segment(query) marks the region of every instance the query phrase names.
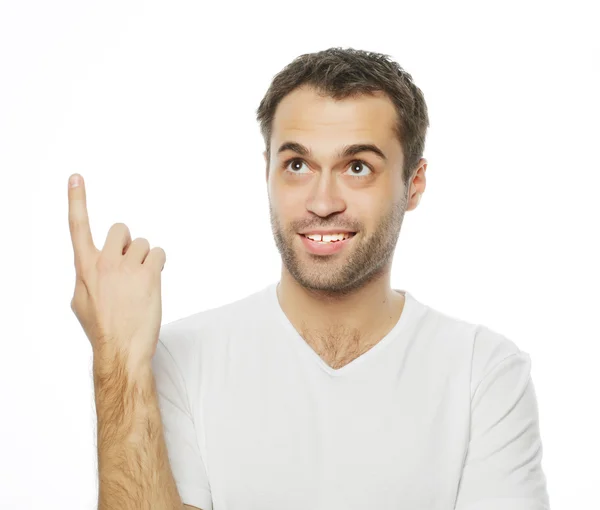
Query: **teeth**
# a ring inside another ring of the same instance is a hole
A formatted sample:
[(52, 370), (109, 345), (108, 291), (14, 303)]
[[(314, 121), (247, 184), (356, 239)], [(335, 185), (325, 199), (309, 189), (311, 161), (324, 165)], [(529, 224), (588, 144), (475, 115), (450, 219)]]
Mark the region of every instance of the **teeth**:
[(340, 233), (338, 234), (326, 235), (314, 234), (310, 234), (304, 235), (308, 238), (314, 241), (330, 242), (335, 241), (340, 241), (345, 239), (351, 237), (351, 233)]

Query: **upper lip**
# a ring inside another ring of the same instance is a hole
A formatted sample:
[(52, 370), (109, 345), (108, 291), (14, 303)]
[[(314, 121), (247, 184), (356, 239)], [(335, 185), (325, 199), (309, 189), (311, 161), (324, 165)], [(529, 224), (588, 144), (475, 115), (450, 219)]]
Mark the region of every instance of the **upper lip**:
[(345, 229), (326, 229), (322, 230), (310, 230), (302, 232), (298, 232), (303, 235), (312, 234), (326, 235), (330, 234), (343, 233), (354, 233), (354, 231), (352, 231)]

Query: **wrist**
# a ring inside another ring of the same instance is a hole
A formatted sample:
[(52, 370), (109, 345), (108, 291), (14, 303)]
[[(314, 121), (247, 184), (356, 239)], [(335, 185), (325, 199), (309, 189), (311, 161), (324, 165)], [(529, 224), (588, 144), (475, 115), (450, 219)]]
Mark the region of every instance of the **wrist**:
[(153, 380), (152, 364), (150, 360), (142, 360), (106, 349), (101, 350), (96, 350), (93, 355), (93, 374), (94, 384), (96, 388), (113, 387), (117, 386), (126, 389), (134, 385), (139, 385), (146, 386), (148, 382)]

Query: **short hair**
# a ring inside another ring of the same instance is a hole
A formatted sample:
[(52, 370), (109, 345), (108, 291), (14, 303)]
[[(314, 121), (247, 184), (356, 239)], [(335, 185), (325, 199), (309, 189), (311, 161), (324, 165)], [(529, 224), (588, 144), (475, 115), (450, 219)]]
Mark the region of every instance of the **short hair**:
[(277, 106), (286, 95), (302, 85), (314, 87), (319, 93), (337, 100), (380, 91), (384, 92), (395, 105), (397, 120), (394, 130), (404, 152), (403, 181), (406, 185), (423, 154), (427, 129), (429, 125), (428, 111), (423, 93), (414, 83), (411, 76), (397, 63), (391, 59), (389, 55), (349, 48), (334, 47), (319, 52), (300, 55), (275, 75), (265, 95), (256, 111), (257, 118), (266, 147), (268, 158), (272, 155), (270, 146), (273, 120)]

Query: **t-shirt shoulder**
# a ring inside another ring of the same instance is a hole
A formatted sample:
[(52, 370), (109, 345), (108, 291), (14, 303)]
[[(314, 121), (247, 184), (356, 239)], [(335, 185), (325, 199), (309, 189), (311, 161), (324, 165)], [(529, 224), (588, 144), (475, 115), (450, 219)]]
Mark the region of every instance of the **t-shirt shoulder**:
[[(432, 349), (439, 352), (446, 359), (450, 360), (469, 355), (468, 365), (470, 365), (471, 397), (473, 396), (478, 386), (485, 377), (490, 374), (504, 362), (517, 361), (514, 357), (519, 357), (518, 363), (525, 364), (530, 362), (528, 354), (519, 349), (515, 342), (499, 332), (479, 323), (470, 322), (448, 314), (429, 306), (421, 304), (423, 312), (418, 319), (419, 331), (424, 334), (426, 338), (440, 338)], [(459, 366), (464, 366), (461, 362)]]
[(523, 361), (529, 362), (529, 355), (518, 347), (515, 342), (498, 332), (482, 324), (478, 324), (475, 333), (473, 348), (471, 379), (471, 396), (473, 396), (479, 384), (487, 375), (491, 373), (505, 361), (515, 357), (523, 358)]
[(189, 358), (200, 350), (210, 349), (210, 344), (216, 342), (225, 337), (231, 337), (236, 328), (241, 328), (246, 331), (252, 328), (253, 323), (259, 322), (267, 302), (265, 298), (267, 287), (230, 303), (197, 312), (162, 325), (159, 334), (159, 342), (166, 346), (176, 360)]

